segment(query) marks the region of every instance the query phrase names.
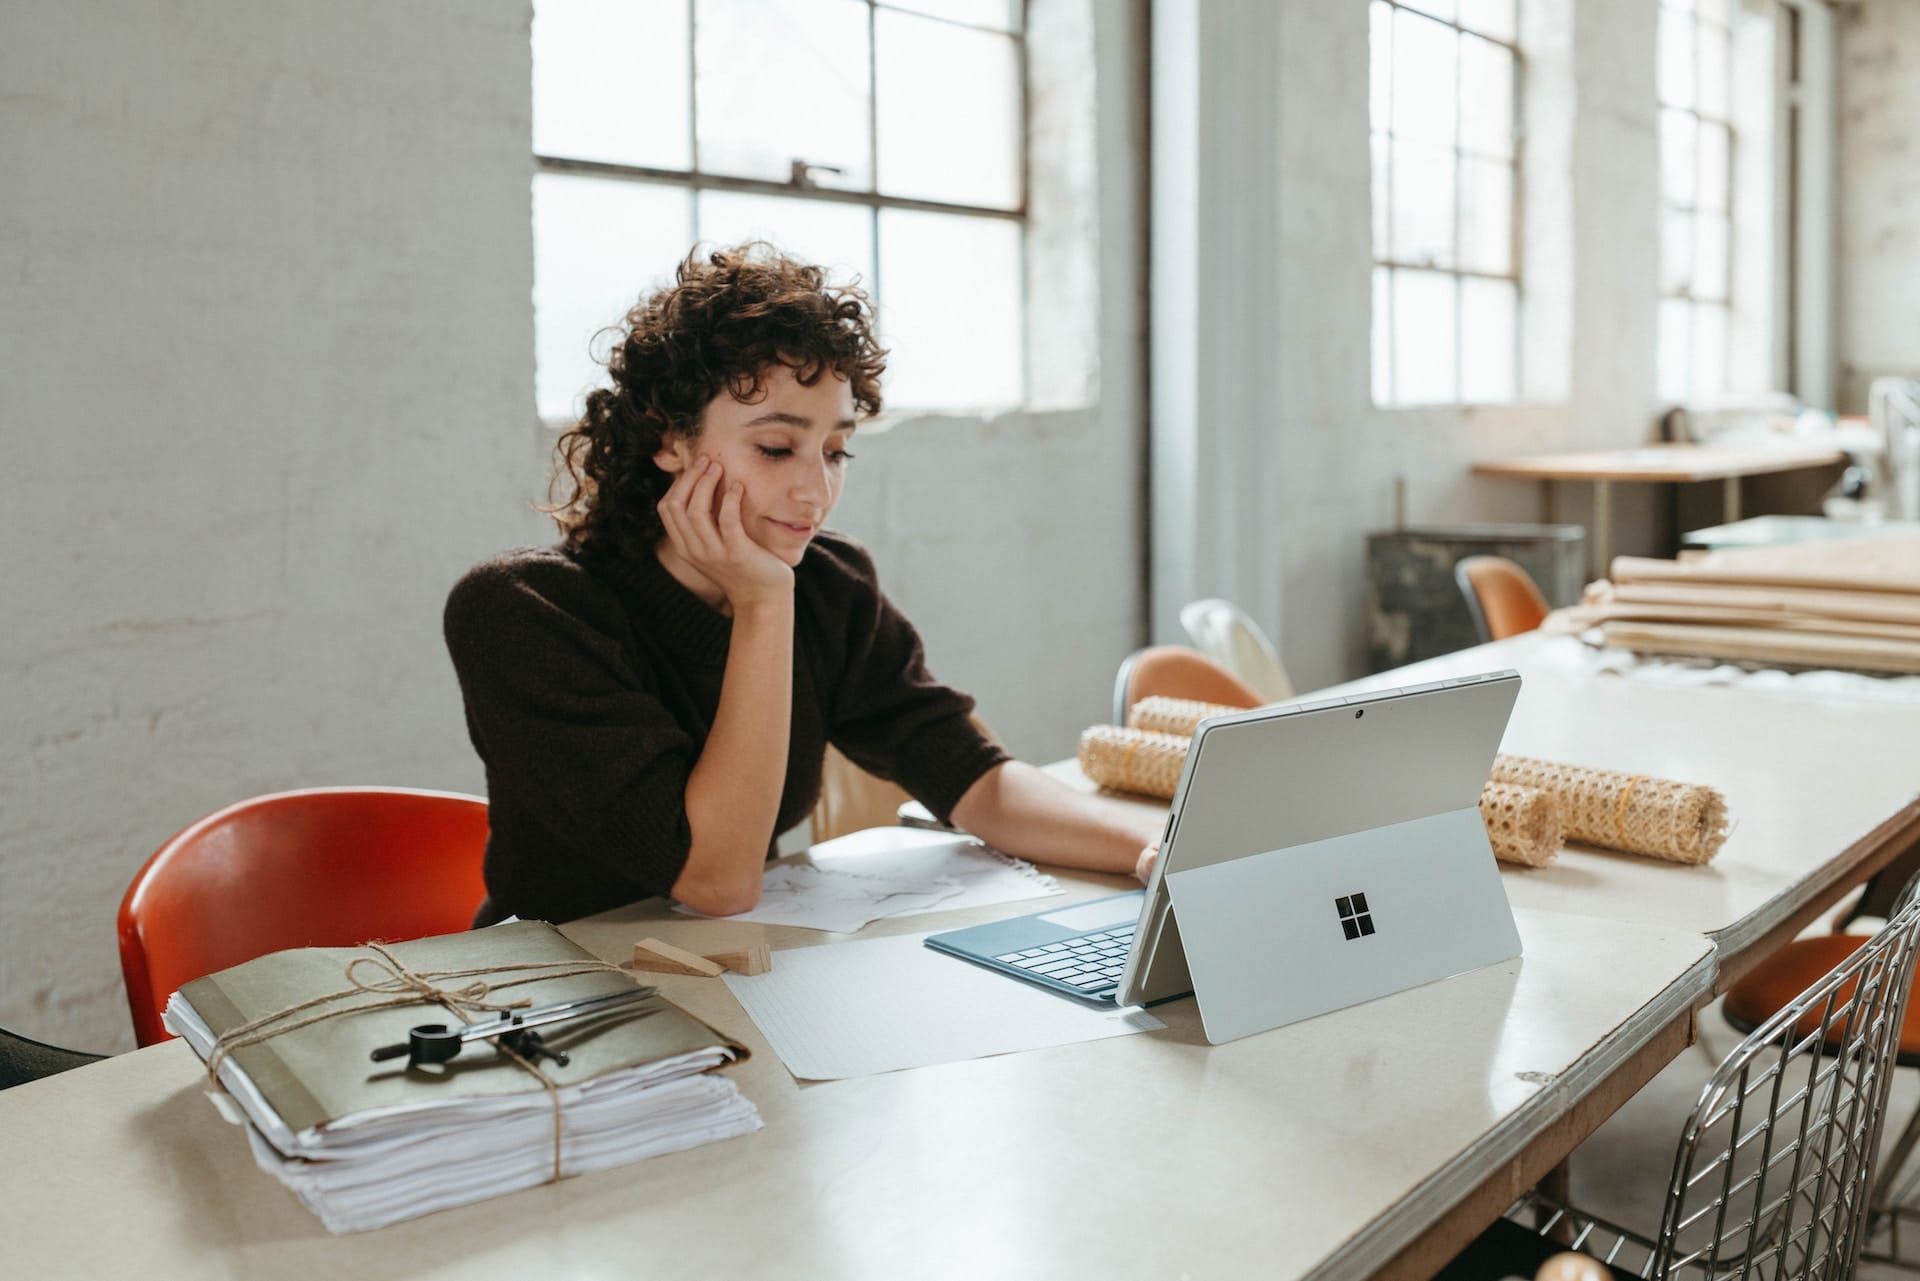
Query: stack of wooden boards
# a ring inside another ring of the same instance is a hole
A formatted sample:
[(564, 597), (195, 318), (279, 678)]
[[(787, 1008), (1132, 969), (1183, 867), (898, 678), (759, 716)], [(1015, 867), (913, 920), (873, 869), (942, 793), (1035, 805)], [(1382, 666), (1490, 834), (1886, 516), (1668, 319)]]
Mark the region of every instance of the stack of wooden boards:
[(1841, 669), (1883, 673), (1920, 673), (1920, 537), (1903, 535), (1688, 553), (1673, 561), (1619, 556), (1611, 563), (1611, 578), (1589, 585), (1582, 605), (1555, 612), (1546, 625), (1549, 630), (1579, 632), (1598, 627), (1603, 644), (1647, 654), (1707, 658), (1762, 666)]

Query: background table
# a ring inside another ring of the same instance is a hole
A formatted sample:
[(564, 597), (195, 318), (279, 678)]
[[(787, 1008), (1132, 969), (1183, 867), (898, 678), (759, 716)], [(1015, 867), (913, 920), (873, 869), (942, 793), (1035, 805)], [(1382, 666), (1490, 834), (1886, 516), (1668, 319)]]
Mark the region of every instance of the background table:
[(1543, 520), (1554, 522), (1553, 482), (1586, 482), (1594, 484), (1594, 527), (1591, 545), (1595, 577), (1605, 577), (1612, 553), (1612, 486), (1614, 482), (1685, 483), (1715, 480), (1723, 481), (1723, 522), (1737, 521), (1741, 516), (1739, 483), (1742, 477), (1838, 465), (1847, 455), (1835, 448), (1798, 444), (1758, 449), (1739, 449), (1675, 444), (1620, 450), (1546, 454), (1473, 463), (1473, 474), (1542, 480)]

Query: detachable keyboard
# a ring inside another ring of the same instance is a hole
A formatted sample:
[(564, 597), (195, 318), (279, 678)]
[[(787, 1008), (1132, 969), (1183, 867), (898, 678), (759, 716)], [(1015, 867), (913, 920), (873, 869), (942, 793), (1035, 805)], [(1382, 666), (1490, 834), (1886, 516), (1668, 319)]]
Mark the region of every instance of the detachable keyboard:
[(1133, 921), (1121, 926), (1055, 942), (1031, 949), (997, 955), (995, 960), (1091, 995), (1099, 995), (1116, 988), (1125, 965), (1136, 927)]

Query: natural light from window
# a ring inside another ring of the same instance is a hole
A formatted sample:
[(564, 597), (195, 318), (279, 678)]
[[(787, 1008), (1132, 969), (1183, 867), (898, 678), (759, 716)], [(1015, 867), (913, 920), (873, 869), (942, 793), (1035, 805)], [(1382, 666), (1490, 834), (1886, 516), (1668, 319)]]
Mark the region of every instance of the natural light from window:
[(664, 282), (691, 244), (764, 239), (827, 268), (835, 282), (860, 281), (876, 300), (882, 342), (893, 350), (883, 388), (888, 408), (980, 409), (1016, 406), (1024, 397), (1025, 53), (1019, 0), (536, 0), (533, 27), (536, 406), (542, 419), (571, 419), (587, 389), (604, 381), (605, 340), (593, 341), (646, 291)]
[(1728, 0), (1661, 0), (1658, 31), (1658, 81), (1661, 176), (1661, 279), (1658, 325), (1658, 389), (1663, 400), (1684, 402), (1712, 396), (1727, 389), (1731, 301), (1732, 194), (1735, 135), (1731, 120), (1732, 46)]
[(1517, 121), (1521, 73), (1515, 0), (1371, 0), (1372, 247), (1373, 251), (1373, 400), (1380, 405), (1507, 402), (1516, 399), (1519, 382), (1520, 270), (1516, 211), (1520, 164)]

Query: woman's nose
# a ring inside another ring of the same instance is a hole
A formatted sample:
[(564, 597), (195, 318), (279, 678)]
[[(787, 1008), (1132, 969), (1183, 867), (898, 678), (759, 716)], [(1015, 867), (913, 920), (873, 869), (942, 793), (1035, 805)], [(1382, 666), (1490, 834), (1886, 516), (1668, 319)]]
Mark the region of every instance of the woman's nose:
[(824, 506), (831, 495), (830, 463), (822, 457), (801, 467), (792, 492), (794, 498), (819, 506)]

